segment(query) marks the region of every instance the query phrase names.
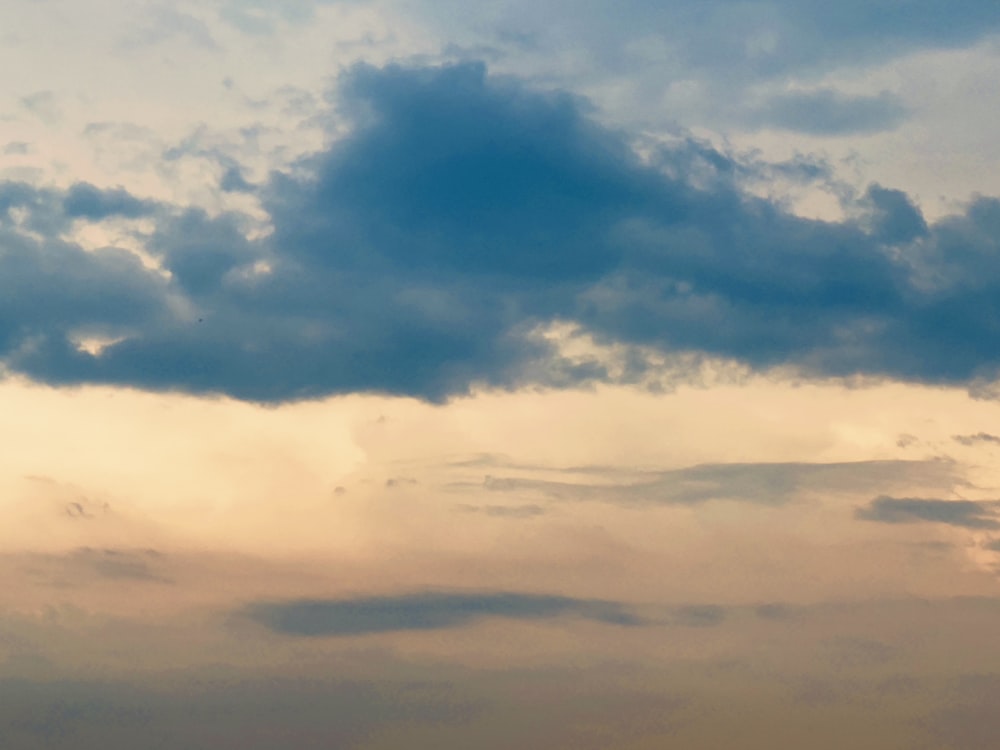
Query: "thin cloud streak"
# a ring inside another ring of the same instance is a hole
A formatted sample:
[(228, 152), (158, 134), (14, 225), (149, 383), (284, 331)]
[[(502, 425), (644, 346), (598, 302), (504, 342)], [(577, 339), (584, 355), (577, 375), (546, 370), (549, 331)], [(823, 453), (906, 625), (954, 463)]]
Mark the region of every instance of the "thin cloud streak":
[(886, 460), (831, 463), (806, 463), (802, 462), (709, 464), (651, 473), (653, 478), (625, 483), (614, 481), (590, 483), (507, 476), (487, 476), (482, 485), (489, 491), (501, 493), (538, 493), (558, 500), (594, 500), (624, 504), (666, 504), (691, 505), (716, 500), (740, 501), (755, 504), (777, 506), (791, 502), (806, 493), (863, 492), (904, 482), (960, 482), (959, 467), (951, 461), (941, 460), (919, 461)]
[(918, 523), (936, 523), (970, 529), (1000, 529), (1000, 501), (981, 501), (910, 498), (899, 498), (882, 496), (872, 500), (868, 506), (856, 510), (855, 517), (862, 520), (893, 524)]
[(465, 626), (479, 619), (495, 617), (519, 620), (541, 620), (567, 616), (620, 626), (638, 626), (643, 621), (619, 603), (554, 596), (512, 593), (485, 593), (469, 594), (423, 593), (392, 596), (334, 600), (310, 600), (279, 603), (259, 603), (250, 605), (244, 612), (245, 616), (277, 633), (300, 636), (346, 636), (388, 632), (434, 630)]

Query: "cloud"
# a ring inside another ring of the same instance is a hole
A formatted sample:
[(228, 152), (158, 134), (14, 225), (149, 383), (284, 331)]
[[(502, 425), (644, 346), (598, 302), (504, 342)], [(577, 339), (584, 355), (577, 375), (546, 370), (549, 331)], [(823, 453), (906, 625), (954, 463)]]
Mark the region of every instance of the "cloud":
[(123, 189), (103, 190), (86, 183), (76, 183), (67, 190), (62, 200), (62, 208), (67, 218), (85, 218), (96, 222), (111, 217), (136, 218), (149, 215), (155, 211), (155, 204), (137, 199)]
[(993, 529), (1000, 528), (1000, 516), (997, 501), (982, 501), (900, 498), (882, 496), (875, 499), (867, 506), (856, 510), (855, 517), (864, 520), (893, 524), (928, 522), (973, 529)]
[(652, 477), (628, 482), (607, 480), (589, 483), (519, 477), (487, 477), (484, 483), (487, 490), (505, 493), (538, 493), (554, 499), (575, 500), (593, 500), (629, 504), (696, 504), (714, 500), (730, 500), (768, 505), (783, 505), (808, 492), (865, 492), (903, 482), (949, 482), (955, 480), (955, 465), (946, 461), (886, 461), (814, 463), (797, 462), (706, 464), (652, 473)]
[(457, 509), (469, 513), (478, 513), (491, 517), (517, 519), (535, 518), (546, 513), (544, 508), (535, 504), (524, 504), (511, 506), (490, 504), (486, 505), (461, 504)]
[[(68, 229), (75, 215), (93, 218), (136, 214), (142, 204), (118, 190), (103, 194), (83, 184), (60, 196), (18, 183), (0, 184), (0, 327), (0, 353), (3, 363), (16, 370), (19, 358), (32, 359), (57, 349), (68, 353), (75, 350), (75, 340), (89, 336), (113, 337), (147, 329), (154, 321), (171, 315), (168, 284), (161, 276), (151, 273), (133, 253), (109, 248), (88, 252), (57, 237)], [(50, 362), (55, 375), (60, 370), (57, 361)]]
[(31, 93), (20, 98), (20, 103), (23, 108), (37, 117), (46, 124), (51, 125), (57, 124), (62, 119), (62, 110), (55, 94), (51, 91), (46, 90)]
[(219, 9), (219, 15), (222, 20), (244, 33), (254, 35), (267, 35), (275, 32), (282, 23), (291, 24), (304, 24), (313, 19), (317, 5), (334, 2), (331, 0), (285, 0), (280, 3), (274, 3), (267, 0), (224, 0)]
[(818, 136), (838, 136), (869, 133), (892, 129), (901, 124), (907, 112), (900, 100), (886, 91), (874, 96), (850, 96), (828, 88), (813, 91), (793, 92), (772, 96), (758, 111), (757, 116), (762, 126), (795, 131)]
[(510, 593), (420, 593), (404, 595), (334, 600), (300, 600), (288, 602), (266, 602), (249, 605), (242, 614), (276, 633), (298, 636), (343, 636), (402, 631), (419, 631), (460, 627), (484, 618), (494, 617), (519, 620), (535, 620), (569, 616), (622, 626), (637, 625), (642, 621), (622, 605), (614, 602), (575, 599), (567, 597)]
[(1000, 720), (993, 708), (1000, 699), (1000, 676), (984, 670), (980, 672), (960, 675), (949, 681), (948, 690), (927, 714), (922, 722), (927, 728), (927, 735), (930, 741), (940, 745), (967, 748), (971, 750), (989, 750), (995, 742), (995, 738), (1000, 730)]
[[(586, 115), (586, 104), (566, 93), (533, 91), (512, 78), (489, 77), (482, 65), (471, 63), (437, 68), (356, 67), (342, 79), (339, 106), (354, 130), (286, 173), (274, 173), (258, 193), (274, 227), (270, 235), (248, 240), (246, 216), (149, 204), (124, 192), (79, 184), (62, 193), (10, 182), (0, 185), (0, 208), (8, 217), (0, 231), (0, 267), (9, 290), (0, 287), (0, 359), (7, 369), (49, 383), (96, 382), (227, 395), (259, 401), (280, 401), (359, 391), (405, 394), (438, 401), (480, 387), (571, 386), (598, 381), (639, 382), (660, 357), (677, 354), (732, 359), (761, 371), (781, 366), (814, 377), (874, 376), (937, 384), (966, 384), (986, 396), (1000, 369), (1000, 278), (993, 261), (1000, 248), (1000, 201), (981, 197), (962, 213), (928, 226), (906, 194), (874, 185), (860, 200), (855, 217), (837, 223), (803, 219), (740, 188), (750, 174), (774, 172), (687, 139), (641, 160), (623, 134), (600, 127)], [(126, 251), (87, 252), (62, 238), (72, 221), (142, 216), (156, 222), (145, 249), (162, 267), (154, 271)], [(621, 347), (629, 365), (616, 371), (597, 356), (568, 357), (538, 330), (569, 323), (598, 343)], [(113, 341), (96, 352), (81, 350), (78, 340), (89, 335)]]
[(144, 9), (143, 25), (130, 33), (120, 41), (122, 48), (129, 51), (151, 47), (173, 39), (183, 40), (195, 48), (212, 51), (220, 51), (219, 46), (208, 27), (195, 16), (164, 5), (158, 5)]
[(981, 432), (980, 433), (967, 435), (956, 435), (952, 436), (953, 440), (964, 446), (972, 446), (978, 444), (985, 443), (996, 444), (1000, 443), (1000, 437), (989, 433)]
[(114, 580), (129, 580), (165, 583), (169, 580), (155, 570), (160, 554), (153, 550), (140, 550), (107, 548), (103, 549), (82, 548), (74, 552), (65, 562), (69, 565), (82, 567), (95, 573), (102, 578)]
[(240, 675), (240, 679), (185, 672), (177, 680), (123, 679), (52, 679), (41, 681), (0, 678), (0, 732), (10, 748), (105, 748), (112, 750), (140, 747), (163, 749), (174, 747), (234, 747), (263, 750), (285, 745), (314, 750), (331, 747), (358, 748), (368, 736), (395, 725), (412, 726), (413, 722), (460, 725), (469, 709), (469, 701), (454, 692), (448, 681), (433, 673), (418, 681), (398, 679), (290, 678), (280, 675)]
[(64, 590), (90, 591), (94, 585), (124, 586), (130, 583), (143, 584), (169, 584), (175, 581), (168, 573), (168, 566), (164, 555), (154, 549), (81, 547), (65, 553), (34, 553), (23, 555), (14, 554), (3, 558), (3, 562), (36, 585), (57, 587)]
[(651, 0), (623, 0), (612, 7), (597, 0), (557, 0), (541, 5), (524, 0), (501, 0), (471, 15), (459, 0), (425, 0), (413, 16), (442, 30), (449, 40), (463, 40), (468, 47), (483, 43), (506, 54), (508, 66), (523, 65), (525, 57), (544, 69), (556, 59), (561, 67), (551, 72), (562, 73), (570, 60), (583, 79), (625, 80), (642, 91), (662, 95), (665, 82), (698, 82), (715, 91), (725, 90), (740, 98), (740, 89), (750, 83), (771, 81), (786, 77), (809, 79), (836, 68), (875, 65), (913, 52), (960, 47), (975, 43), (1000, 29), (1000, 12), (991, 0), (970, 0), (945, 7), (931, 2), (877, 3), (853, 0), (833, 5), (816, 0), (787, 0), (743, 2), (725, 0), (707, 5), (699, 0), (664, 3)]
[(728, 614), (727, 608), (715, 605), (688, 605), (674, 609), (674, 623), (690, 627), (710, 627), (722, 624), (725, 620)]

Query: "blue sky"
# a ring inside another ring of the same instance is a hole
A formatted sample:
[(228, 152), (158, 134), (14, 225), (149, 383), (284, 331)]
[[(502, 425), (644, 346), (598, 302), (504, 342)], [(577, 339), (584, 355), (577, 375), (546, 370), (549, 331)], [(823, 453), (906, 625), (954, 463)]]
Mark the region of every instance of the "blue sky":
[(995, 137), (1000, 11), (996, 3), (917, 0), (625, 3), (418, 0), (142, 2), (5, 1), (0, 9), (0, 404), (6, 420), (0, 469), (0, 680), (0, 733), (18, 748), (219, 747), (620, 747), (768, 747), (989, 748), (999, 728), (989, 707), (1000, 676), (991, 634), (999, 595), (1000, 479), (995, 467), (1000, 369), (1000, 150)]

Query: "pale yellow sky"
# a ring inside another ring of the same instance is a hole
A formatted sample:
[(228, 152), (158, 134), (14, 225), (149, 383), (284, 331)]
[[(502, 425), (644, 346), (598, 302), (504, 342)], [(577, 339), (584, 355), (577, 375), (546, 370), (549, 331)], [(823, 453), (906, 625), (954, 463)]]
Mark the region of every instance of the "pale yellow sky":
[[(995, 442), (964, 445), (953, 438), (985, 433), (1000, 414), (1000, 407), (953, 390), (893, 385), (862, 387), (790, 383), (756, 377), (743, 384), (703, 388), (683, 386), (668, 394), (609, 387), (581, 391), (485, 393), (436, 406), (403, 399), (353, 396), (270, 408), (219, 399), (94, 387), (60, 390), (8, 380), (0, 389), (0, 407), (5, 415), (0, 545), (16, 554), (73, 555), (82, 548), (147, 549), (194, 558), (238, 554), (283, 565), (314, 560), (350, 564), (379, 590), (426, 586), (548, 587), (584, 596), (623, 597), (639, 603), (704, 598), (713, 601), (814, 601), (872, 594), (992, 594), (995, 554), (978, 546), (991, 538), (989, 530), (928, 523), (886, 524), (855, 519), (854, 511), (877, 496), (985, 500), (996, 498)], [(736, 478), (741, 487), (683, 473), (692, 467), (719, 464), (779, 464), (768, 479)], [(827, 474), (795, 475), (797, 465), (833, 464)], [(17, 594), (8, 587), (3, 597), (16, 608)], [(365, 589), (342, 580), (337, 589)]]

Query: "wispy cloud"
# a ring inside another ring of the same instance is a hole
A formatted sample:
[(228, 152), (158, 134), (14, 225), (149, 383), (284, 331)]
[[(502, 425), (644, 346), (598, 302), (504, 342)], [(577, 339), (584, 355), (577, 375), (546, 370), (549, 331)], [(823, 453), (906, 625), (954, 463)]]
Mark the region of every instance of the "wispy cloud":
[(993, 529), (1000, 528), (1000, 501), (977, 501), (910, 498), (898, 498), (884, 496), (873, 499), (869, 505), (856, 510), (855, 516), (859, 519), (894, 524), (926, 522), (975, 529)]
[[(622, 604), (604, 601), (574, 599), (568, 597), (513, 593), (419, 593), (405, 595), (333, 600), (305, 600), (286, 602), (268, 602), (252, 604), (243, 612), (250, 619), (278, 633), (301, 636), (343, 636), (400, 631), (418, 631), (460, 627), (485, 618), (502, 618), (518, 620), (538, 620), (567, 616), (624, 626), (640, 625), (642, 621)], [(691, 618), (700, 619), (699, 612), (693, 612)]]
[(995, 435), (983, 432), (966, 435), (956, 435), (952, 436), (953, 440), (964, 446), (971, 446), (984, 443), (991, 444), (1000, 444), (1000, 436)]
[(806, 463), (802, 462), (707, 464), (658, 472), (649, 472), (637, 480), (622, 482), (610, 477), (598, 482), (565, 481), (518, 476), (487, 476), (483, 487), (493, 492), (517, 494), (536, 493), (558, 500), (592, 500), (628, 504), (695, 504), (715, 500), (731, 500), (768, 505), (786, 504), (806, 492), (870, 492), (904, 482), (953, 483), (959, 479), (958, 467), (950, 461), (899, 461), (891, 460), (832, 463)]

